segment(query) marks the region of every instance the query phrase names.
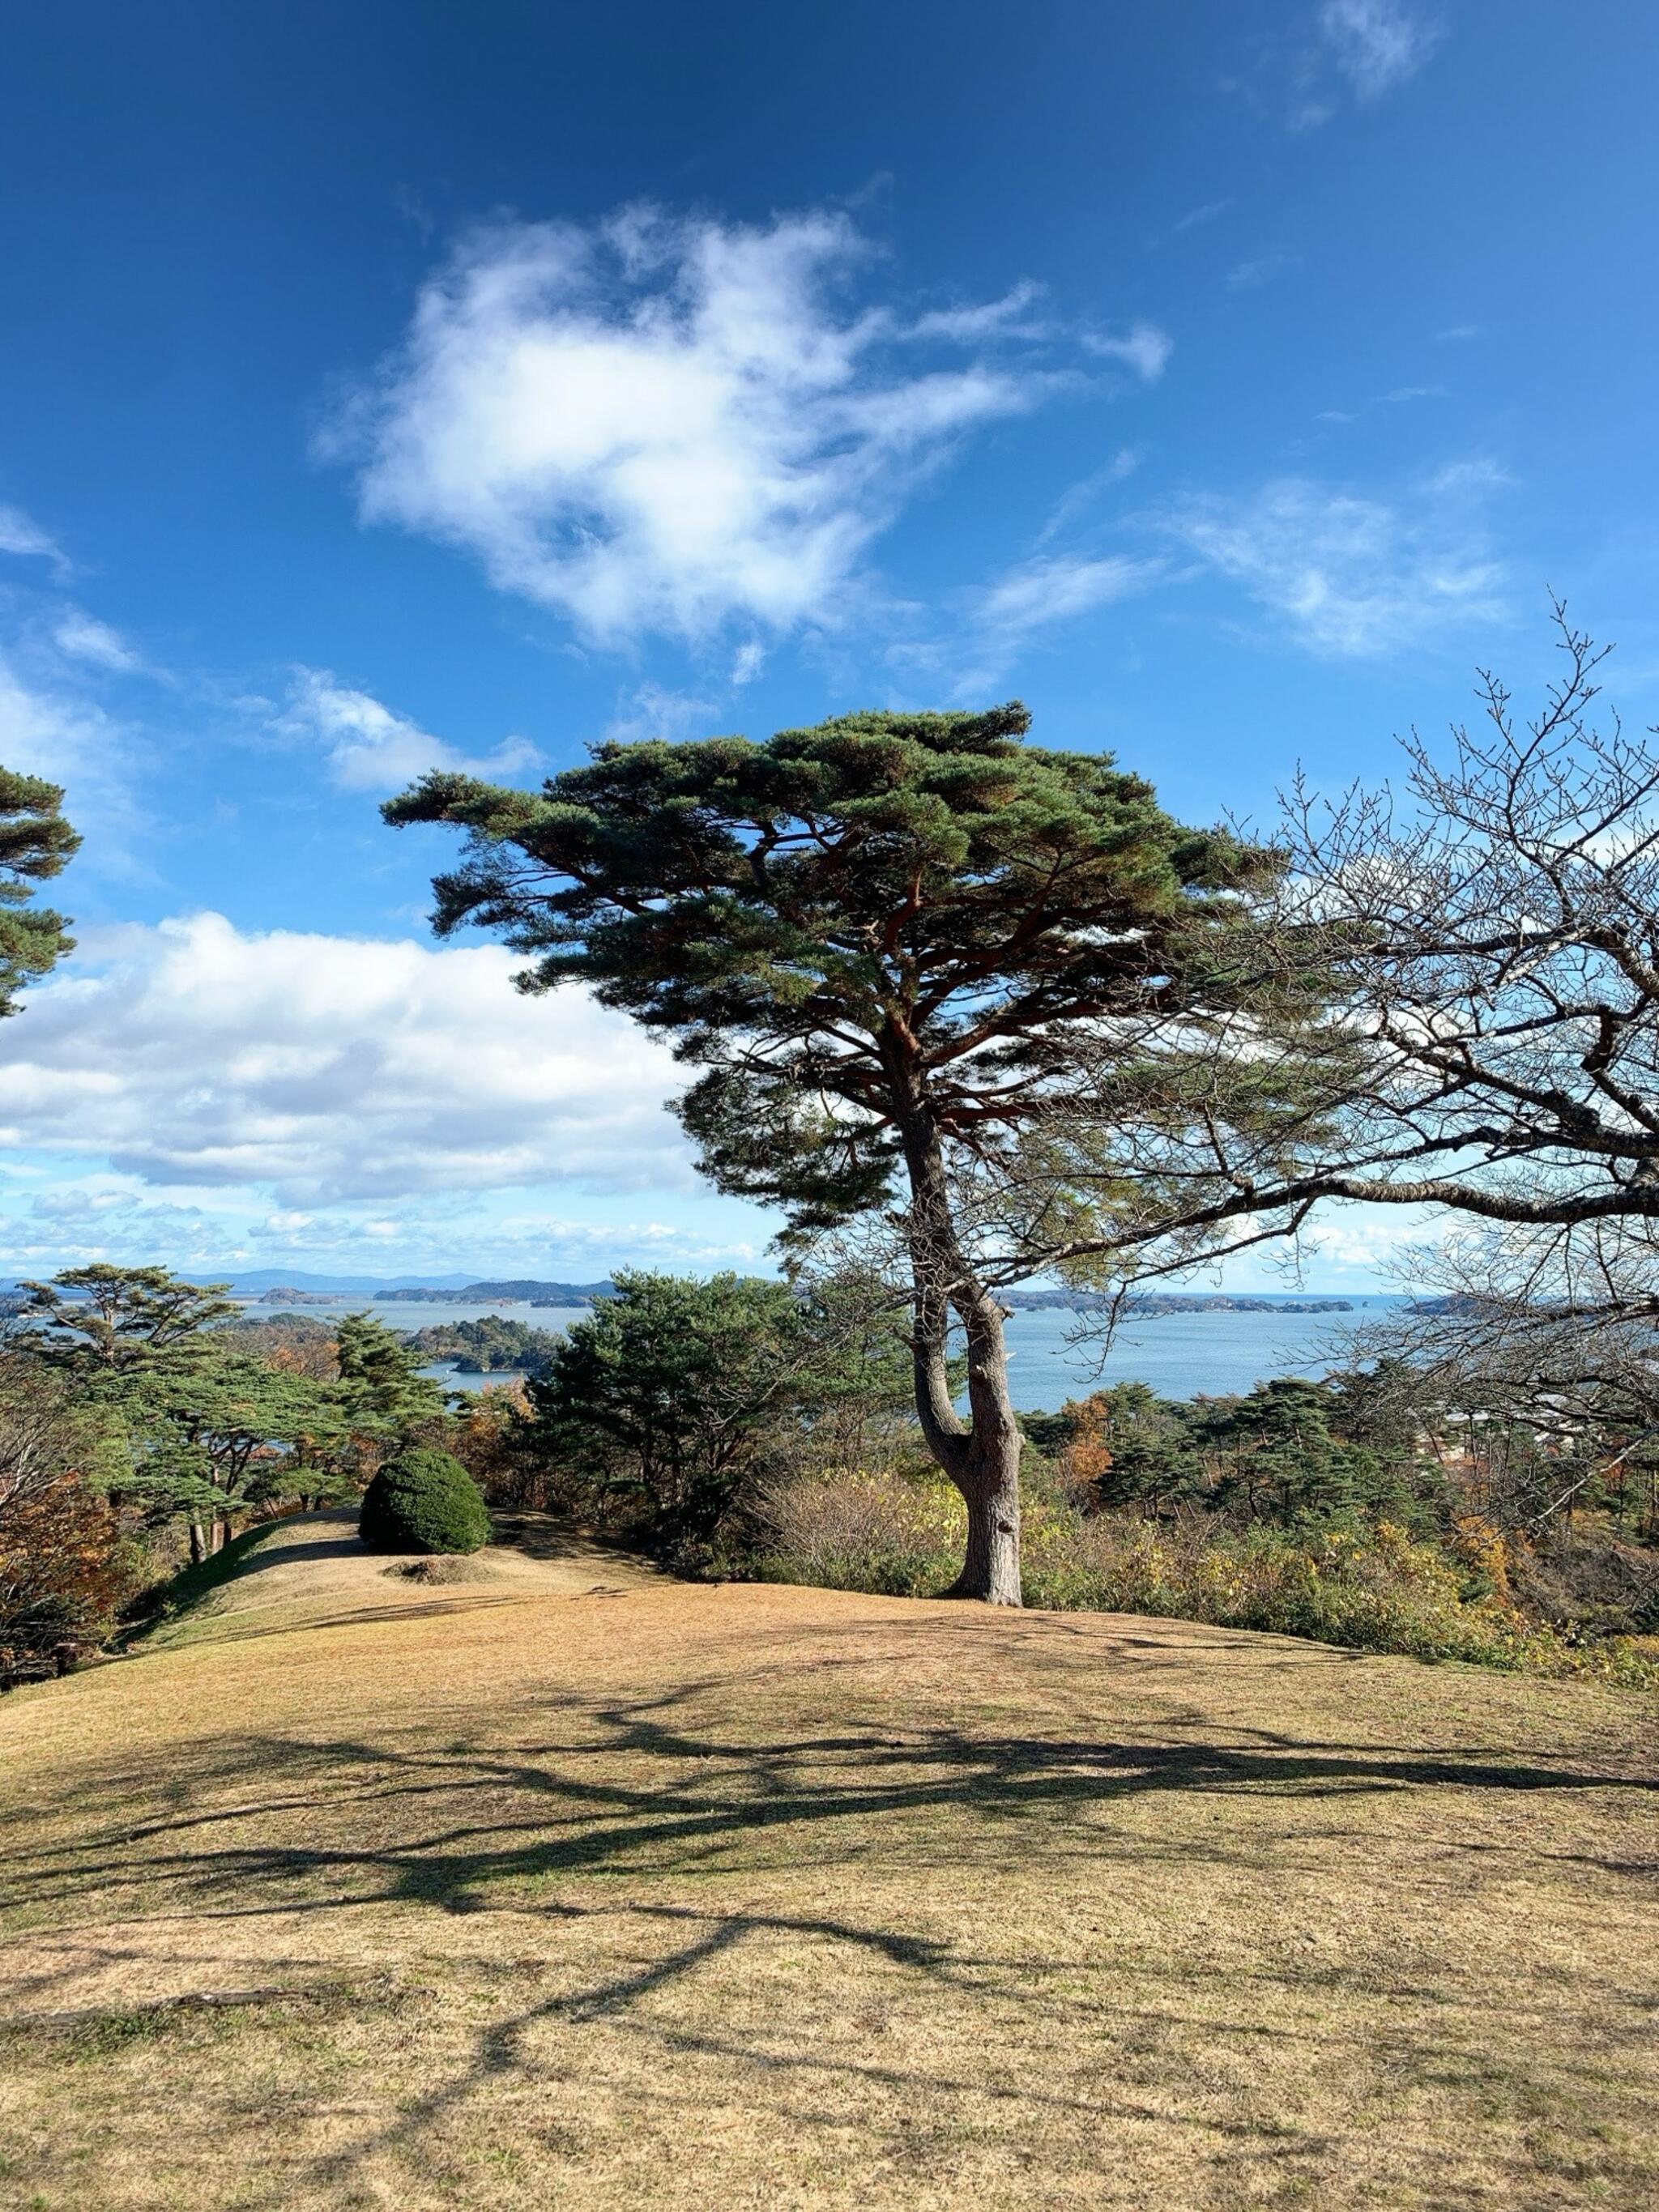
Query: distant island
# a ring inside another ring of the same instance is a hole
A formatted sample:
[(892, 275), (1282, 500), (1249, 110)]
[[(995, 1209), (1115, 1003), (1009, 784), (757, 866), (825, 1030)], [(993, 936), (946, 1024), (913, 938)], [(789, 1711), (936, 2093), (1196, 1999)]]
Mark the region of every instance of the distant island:
[(525, 1303), (541, 1307), (574, 1307), (591, 1304), (595, 1298), (610, 1295), (615, 1287), (610, 1279), (582, 1284), (526, 1279), (477, 1281), (460, 1288), (397, 1287), (377, 1290), (373, 1295), (387, 1302), (452, 1304), (462, 1303)]
[(336, 1292), (314, 1292), (292, 1286), (276, 1286), (266, 1291), (253, 1302), (264, 1306), (303, 1307), (334, 1307), (349, 1303), (349, 1294)]
[(404, 1341), (429, 1361), (447, 1363), (459, 1372), (477, 1374), (515, 1371), (534, 1374), (544, 1366), (562, 1340), (556, 1332), (536, 1329), (521, 1322), (496, 1315), (480, 1319), (434, 1325), (404, 1335)]

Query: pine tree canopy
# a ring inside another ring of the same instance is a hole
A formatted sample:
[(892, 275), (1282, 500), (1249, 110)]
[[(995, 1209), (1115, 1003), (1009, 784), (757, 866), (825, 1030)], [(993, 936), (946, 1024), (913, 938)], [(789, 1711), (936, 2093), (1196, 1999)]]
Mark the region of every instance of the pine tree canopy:
[(860, 713), (769, 738), (609, 744), (532, 793), (437, 772), (386, 807), (392, 824), (443, 821), (471, 833), (462, 865), (436, 880), (438, 930), (480, 924), (532, 957), (521, 988), (584, 982), (601, 1001), (676, 1035), (680, 1056), (708, 1070), (680, 1109), (723, 1186), (782, 1202), (809, 1228), (871, 1206), (886, 1194), (906, 1094), (919, 1093), (941, 1139), (982, 1148), (1042, 1119), (1084, 1036), (1097, 1053), (1103, 1024), (1212, 998), (1224, 981), (1239, 896), (1276, 870), (1276, 856), (1222, 831), (1187, 829), (1159, 809), (1149, 784), (1101, 756), (1026, 745), (1027, 710), (1013, 702), (981, 713)]

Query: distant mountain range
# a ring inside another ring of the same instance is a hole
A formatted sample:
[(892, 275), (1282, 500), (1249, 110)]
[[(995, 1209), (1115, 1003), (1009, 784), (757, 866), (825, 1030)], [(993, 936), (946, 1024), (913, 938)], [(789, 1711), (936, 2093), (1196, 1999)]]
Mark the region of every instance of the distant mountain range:
[[(585, 1282), (538, 1279), (479, 1279), (463, 1273), (413, 1274), (388, 1284), (382, 1277), (358, 1274), (336, 1276), (270, 1267), (242, 1273), (200, 1271), (185, 1278), (194, 1282), (228, 1281), (233, 1297), (277, 1304), (287, 1299), (306, 1305), (361, 1297), (416, 1304), (485, 1304), (494, 1301), (526, 1302), (532, 1305), (578, 1307), (610, 1293), (614, 1286), (610, 1277)], [(1127, 1310), (1142, 1315), (1205, 1311), (1310, 1313), (1352, 1311), (1350, 1298), (1309, 1294), (1291, 1297), (1224, 1292), (1135, 1292), (1127, 1301)], [(1003, 1292), (1006, 1304), (1016, 1311), (1060, 1308), (1097, 1311), (1111, 1302), (1099, 1292), (1035, 1287)]]
[(266, 1268), (244, 1272), (199, 1271), (185, 1279), (196, 1282), (228, 1281), (233, 1297), (264, 1300), (274, 1292), (292, 1292), (310, 1298), (364, 1297), (412, 1302), (481, 1302), (499, 1298), (562, 1304), (584, 1304), (611, 1289), (610, 1278), (582, 1284), (535, 1279), (482, 1280), (465, 1273), (418, 1273), (388, 1284), (386, 1278), (362, 1274), (326, 1275), (287, 1268)]
[(441, 1303), (503, 1301), (525, 1302), (541, 1306), (573, 1306), (590, 1304), (596, 1297), (610, 1295), (615, 1286), (610, 1278), (583, 1284), (523, 1279), (471, 1281), (459, 1290), (409, 1285), (379, 1291), (378, 1297), (401, 1302)]
[[(382, 1295), (383, 1277), (360, 1274), (332, 1276), (283, 1268), (267, 1268), (240, 1273), (231, 1270), (200, 1270), (185, 1278), (194, 1282), (228, 1281), (233, 1296), (258, 1298), (272, 1289), (285, 1288), (317, 1293), (367, 1296)], [(419, 1275), (414, 1279), (428, 1288), (459, 1292), (474, 1279), (465, 1273)]]

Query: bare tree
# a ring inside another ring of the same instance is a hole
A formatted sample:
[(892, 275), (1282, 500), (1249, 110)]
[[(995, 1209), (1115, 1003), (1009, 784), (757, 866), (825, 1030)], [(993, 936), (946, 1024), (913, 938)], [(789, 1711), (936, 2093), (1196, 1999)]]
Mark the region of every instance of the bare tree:
[[(1161, 1204), (1125, 1227), (1118, 1249), (1158, 1267), (1183, 1263), (1205, 1236), (1279, 1233), (1299, 1227), (1322, 1199), (1439, 1208), (1537, 1237), (1510, 1241), (1508, 1272), (1534, 1298), (1606, 1310), (1611, 1318), (1659, 1320), (1659, 1279), (1648, 1264), (1659, 1229), (1659, 754), (1650, 732), (1630, 735), (1614, 714), (1600, 727), (1590, 718), (1604, 653), (1555, 606), (1565, 669), (1534, 720), (1521, 720), (1501, 680), (1483, 672), (1484, 726), (1456, 728), (1443, 763), (1413, 733), (1405, 797), (1356, 787), (1328, 804), (1297, 782), (1285, 802), (1279, 842), (1285, 863), (1249, 940), (1249, 953), (1301, 985), (1298, 1020), (1272, 1033), (1243, 1017), (1178, 1042), (1188, 1063), (1181, 1099), (1151, 1134), (1144, 1160)], [(1278, 1102), (1255, 1142), (1249, 1117), (1212, 1104), (1255, 1083)]]

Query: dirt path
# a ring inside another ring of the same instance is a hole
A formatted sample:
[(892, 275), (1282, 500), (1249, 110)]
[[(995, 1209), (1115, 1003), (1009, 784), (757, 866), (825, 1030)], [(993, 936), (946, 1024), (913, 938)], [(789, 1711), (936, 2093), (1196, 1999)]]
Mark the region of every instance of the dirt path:
[(497, 1534), (505, 1540), (465, 1558), (369, 1554), (357, 1538), (356, 1511), (343, 1508), (295, 1516), (249, 1553), (245, 1568), (182, 1620), (147, 1639), (148, 1649), (263, 1632), (276, 1618), (283, 1628), (385, 1620), (424, 1611), (452, 1612), (532, 1599), (618, 1595), (658, 1583), (661, 1577), (646, 1564), (600, 1544), (550, 1515), (527, 1513), (497, 1516)]

